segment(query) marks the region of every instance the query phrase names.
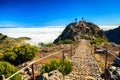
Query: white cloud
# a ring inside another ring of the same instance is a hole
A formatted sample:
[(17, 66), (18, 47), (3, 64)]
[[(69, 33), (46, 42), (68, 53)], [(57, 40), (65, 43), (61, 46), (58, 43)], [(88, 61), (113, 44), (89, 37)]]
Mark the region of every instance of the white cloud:
[(2, 33), (11, 37), (18, 38), (16, 37), (26, 36), (32, 38), (31, 41), (28, 41), (32, 44), (33, 44), (37, 45), (40, 41), (41, 42), (45, 43), (52, 42), (60, 35), (64, 28), (64, 26), (62, 27), (56, 27), (52, 28), (48, 27), (42, 28), (0, 28), (0, 33)]
[(119, 27), (115, 25), (101, 25), (103, 26), (99, 26), (100, 28), (104, 30), (108, 30), (113, 29)]

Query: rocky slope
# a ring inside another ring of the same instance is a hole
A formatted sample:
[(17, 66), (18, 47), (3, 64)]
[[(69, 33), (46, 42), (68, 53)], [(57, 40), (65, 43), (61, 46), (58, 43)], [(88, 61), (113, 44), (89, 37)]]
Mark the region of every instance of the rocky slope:
[(120, 25), (119, 27), (108, 31), (105, 31), (105, 33), (107, 37), (109, 40), (109, 41), (114, 42), (118, 44), (120, 44)]
[(118, 56), (116, 57), (119, 57), (115, 59), (113, 64), (112, 64), (107, 67), (107, 71), (109, 80), (120, 80), (120, 58), (119, 60), (120, 56), (120, 52)]
[(66, 27), (62, 33), (54, 42), (55, 43), (59, 42), (61, 40), (71, 39), (76, 41), (80, 41), (78, 40), (82, 38), (83, 39), (89, 39), (90, 40), (95, 39), (95, 36), (99, 36), (103, 38), (105, 38), (105, 35), (103, 31), (96, 25), (90, 22), (86, 22), (86, 20), (82, 19), (81, 21), (77, 22), (70, 23), (70, 24), (66, 26)]

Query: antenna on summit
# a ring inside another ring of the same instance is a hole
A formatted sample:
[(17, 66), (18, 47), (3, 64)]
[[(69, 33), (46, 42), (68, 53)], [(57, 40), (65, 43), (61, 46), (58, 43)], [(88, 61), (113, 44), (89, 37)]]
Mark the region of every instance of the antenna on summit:
[(82, 21), (84, 21), (84, 17), (82, 17)]
[(75, 22), (77, 22), (77, 18), (75, 18)]
[(87, 21), (83, 18), (85, 17), (82, 17), (82, 22), (86, 22)]

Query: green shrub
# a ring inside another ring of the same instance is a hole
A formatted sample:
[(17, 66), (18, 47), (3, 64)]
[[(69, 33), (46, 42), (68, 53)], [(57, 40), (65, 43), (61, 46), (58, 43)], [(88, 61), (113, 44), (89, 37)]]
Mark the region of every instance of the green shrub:
[(59, 40), (61, 41), (57, 42), (58, 46), (60, 44), (64, 44), (64, 41), (63, 40)]
[(65, 39), (67, 40), (61, 40), (56, 44), (69, 44), (73, 43), (73, 40), (69, 39)]
[(51, 47), (55, 44), (51, 43), (48, 43), (44, 45), (47, 47)]
[[(64, 75), (66, 75), (70, 73), (73, 69), (73, 64), (69, 61), (71, 60), (65, 59), (62, 66), (59, 68), (59, 71)], [(62, 61), (61, 62), (62, 64)]]
[[(0, 80), (2, 80), (2, 75), (5, 75), (5, 77), (8, 77), (15, 73), (17, 70), (14, 66), (7, 62), (1, 61), (0, 62)], [(12, 80), (22, 80), (21, 76), (22, 75), (19, 74), (15, 75), (15, 76), (10, 79)]]
[(38, 47), (27, 44), (23, 44), (25, 45), (21, 45), (20, 47), (15, 47), (13, 50), (17, 56), (17, 60), (20, 60), (17, 62), (22, 62), (20, 63), (33, 59), (38, 51)]
[(17, 65), (29, 60), (33, 59), (38, 51), (38, 47), (27, 44), (23, 44), (23, 45), (12, 48), (14, 49), (9, 48), (5, 50), (7, 51), (5, 51), (1, 54), (0, 55), (0, 60), (9, 62), (15, 65)]
[(4, 54), (0, 53), (0, 61), (4, 60), (3, 59), (3, 55)]
[(14, 52), (5, 52), (3, 56), (3, 60), (14, 64), (15, 60), (16, 60), (17, 56)]
[(62, 60), (62, 59), (58, 60), (51, 60), (50, 63), (48, 63), (42, 66), (41, 72), (44, 73), (49, 73), (51, 71), (55, 70), (59, 70), (63, 75), (67, 75), (68, 74), (72, 71), (73, 67), (73, 64), (69, 61), (71, 60), (66, 59)]
[(64, 44), (69, 44), (73, 43), (73, 40), (69, 39), (65, 39), (67, 40), (64, 40)]

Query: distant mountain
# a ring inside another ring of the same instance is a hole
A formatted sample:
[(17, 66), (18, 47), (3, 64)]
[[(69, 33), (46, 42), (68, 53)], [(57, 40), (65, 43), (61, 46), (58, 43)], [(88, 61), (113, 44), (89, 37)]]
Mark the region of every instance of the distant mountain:
[(106, 31), (105, 32), (106, 35), (109, 40), (109, 41), (114, 42), (118, 44), (120, 44), (120, 26), (117, 28)]
[(60, 41), (61, 40), (71, 39), (75, 41), (79, 41), (81, 38), (90, 40), (94, 40), (96, 37), (97, 36), (102, 37), (100, 38), (105, 38), (106, 40), (106, 37), (104, 33), (98, 26), (93, 23), (89, 22), (85, 22), (87, 21), (82, 18), (82, 20), (78, 22), (76, 21), (72, 23), (71, 23), (68, 25), (66, 27), (60, 36), (56, 39), (55, 39), (54, 43), (56, 43)]

